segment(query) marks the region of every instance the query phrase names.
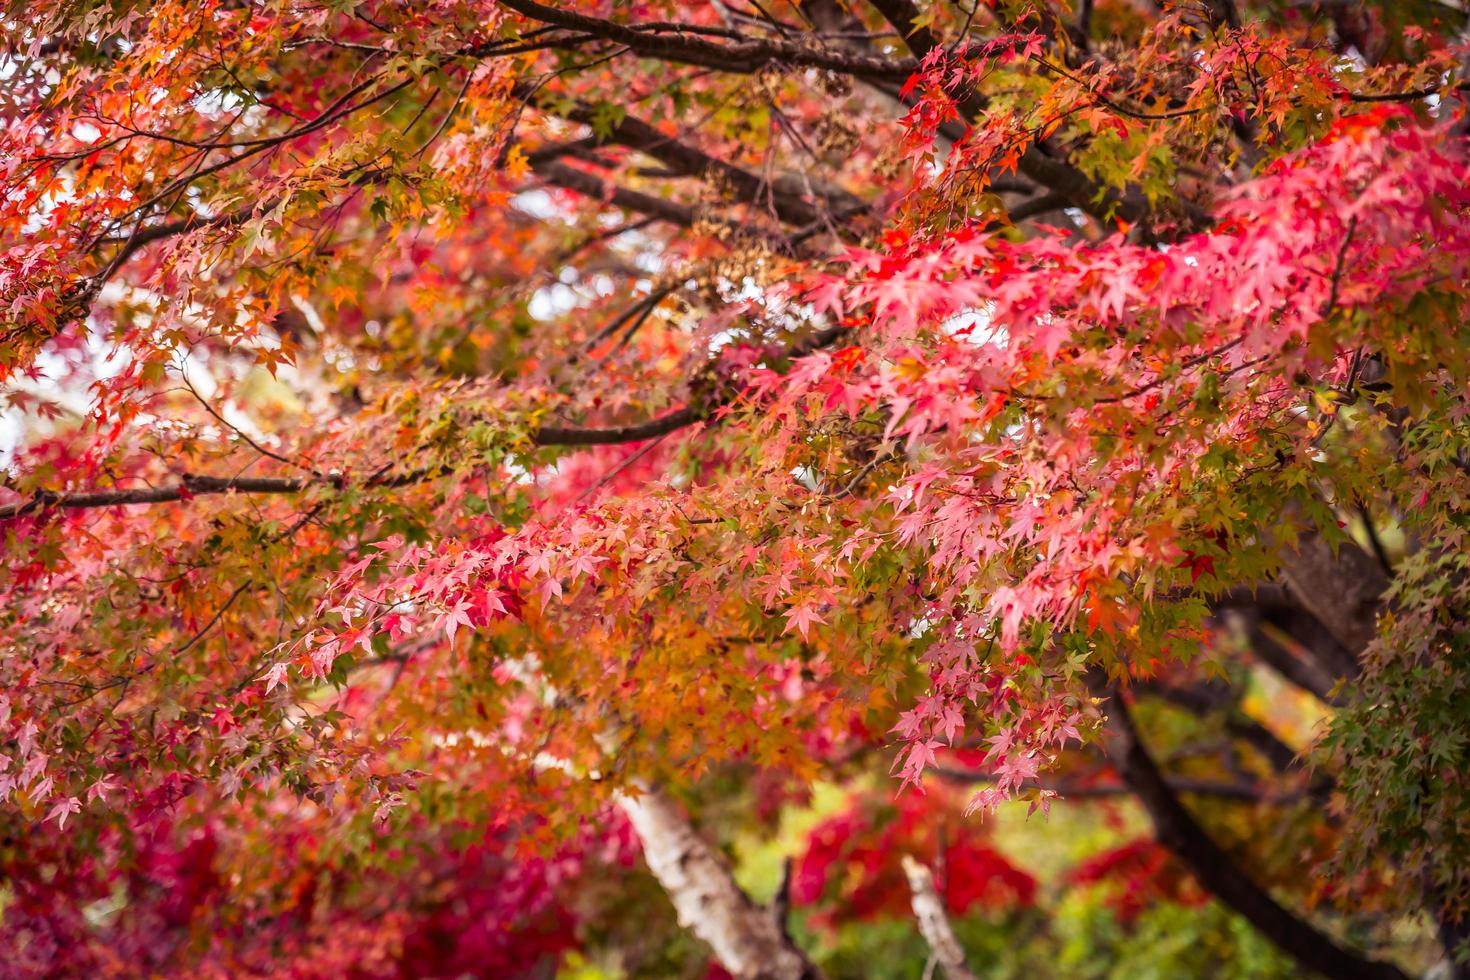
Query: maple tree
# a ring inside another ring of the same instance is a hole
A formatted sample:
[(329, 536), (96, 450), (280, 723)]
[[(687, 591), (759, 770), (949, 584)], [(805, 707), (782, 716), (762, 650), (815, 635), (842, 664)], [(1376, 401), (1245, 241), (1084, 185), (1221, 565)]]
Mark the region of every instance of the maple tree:
[[(0, 381), (4, 385), (0, 669), (0, 930), (26, 974), (542, 975), (610, 949), (641, 976), (711, 966), (738, 976), (860, 975), (844, 924), (894, 920), (953, 976), (977, 942), (1024, 973), (1079, 907), (1094, 968), (1138, 969), (1104, 934), (1216, 929), (1246, 974), (1400, 977), (1436, 962), (1470, 977), (1470, 646), (1465, 536), (1470, 529), (1468, 12), (1450, 0), (1342, 3), (1289, 0), (914, 0), (31, 2), (6, 7), (0, 173)], [(987, 839), (986, 814), (1022, 808), (1120, 807), (1109, 845), (1046, 880)], [(800, 906), (796, 928), (754, 903), (722, 847), (754, 827), (771, 832), (833, 782), (852, 792), (800, 841), (778, 904)], [(709, 951), (629, 918), (630, 894), (675, 916)]]

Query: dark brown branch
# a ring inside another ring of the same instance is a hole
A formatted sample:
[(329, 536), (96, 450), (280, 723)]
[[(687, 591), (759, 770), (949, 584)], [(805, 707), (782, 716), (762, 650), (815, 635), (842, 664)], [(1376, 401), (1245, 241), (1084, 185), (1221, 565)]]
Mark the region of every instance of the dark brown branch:
[[(803, 196), (728, 162), (675, 139), (643, 120), (626, 115), (604, 134), (594, 137), (591, 144), (615, 143), (645, 154), (665, 164), (671, 174), (691, 176), (723, 184), (737, 200), (756, 207), (766, 203), (780, 220), (800, 226), (808, 225), (824, 218), (824, 211)], [(566, 119), (590, 126), (595, 126), (595, 114), (590, 107), (579, 104), (560, 113)], [(525, 99), (533, 96), (529, 85), (517, 85), (515, 90), (516, 96)], [(843, 212), (850, 212), (860, 203), (854, 199), (840, 201)]]
[[(1140, 221), (1149, 213), (1150, 207), (1145, 197), (1136, 188), (1121, 192), (1100, 186), (1060, 156), (1052, 156), (1041, 144), (1032, 144), (1025, 149), (1017, 166), (1023, 175), (1047, 188), (1081, 210), (1100, 218), (1114, 213), (1130, 223)], [(940, 42), (926, 26), (913, 27), (920, 16), (912, 0), (869, 0), (870, 4), (902, 35), (906, 44), (915, 57), (922, 61)], [(983, 93), (974, 91), (959, 102), (960, 111), (969, 121), (982, 118), (990, 102)]]
[(793, 858), (787, 856), (782, 864), (782, 875), (776, 891), (769, 905), (770, 914), (781, 934), (789, 942), (793, 940), (790, 930), (791, 902), (791, 889), (794, 866)]
[(744, 40), (721, 43), (685, 32), (654, 33), (529, 0), (503, 0), (505, 6), (539, 22), (599, 37), (625, 46), (637, 55), (733, 73), (753, 73), (769, 66), (784, 66), (822, 69), (865, 79), (902, 83), (917, 69), (914, 59), (895, 60), (773, 38)]
[[(1301, 794), (1273, 792), (1271, 788), (1252, 783), (1169, 777), (1168, 784), (1174, 792), (1249, 803), (1272, 802), (1291, 802)], [(1086, 782), (1057, 779), (1024, 784), (1021, 788), (1022, 792), (1034, 789), (1056, 793), (1063, 801), (1108, 798), (1133, 795), (1135, 791), (1130, 784)], [(997, 778), (991, 773), (935, 765), (927, 771), (942, 779), (959, 784), (991, 784)]]
[(705, 214), (690, 206), (609, 183), (588, 172), (555, 160), (540, 160), (533, 165), (532, 170), (548, 183), (682, 228), (690, 228), (702, 219), (712, 225), (723, 227), (734, 240), (761, 244), (781, 254), (793, 254), (798, 247), (795, 241), (772, 230), (768, 231), (719, 217)]
[(599, 200), (604, 200), (618, 207), (637, 212), (685, 228), (691, 227), (698, 218), (693, 208), (667, 199), (612, 185), (589, 173), (558, 161), (538, 161), (533, 166), (534, 172), (547, 182)]
[(1233, 30), (1239, 30), (1243, 24), (1235, 0), (1209, 0), (1209, 5), (1214, 19), (1219, 23)]
[[(1228, 733), (1244, 742), (1263, 756), (1276, 772), (1286, 772), (1299, 769), (1298, 752), (1257, 721), (1242, 714), (1234, 704), (1232, 692), (1222, 685), (1206, 684), (1185, 687), (1163, 684), (1152, 684), (1147, 689), (1149, 693), (1157, 696), (1175, 706), (1199, 716), (1205, 716), (1218, 711), (1225, 712), (1224, 726)], [(1330, 780), (1324, 780), (1324, 789), (1331, 786)]]
[(1009, 208), (1007, 212), (1010, 220), (1014, 224), (1055, 211), (1064, 209), (1071, 204), (1063, 195), (1055, 193), (1048, 193), (1029, 200), (1020, 202)]
[(1213, 602), (1215, 609), (1243, 616), (1249, 628), (1249, 638), (1256, 656), (1290, 682), (1329, 704), (1336, 704), (1340, 700), (1331, 694), (1339, 678), (1356, 678), (1358, 668), (1355, 654), (1341, 643), (1328, 628), (1293, 591), (1281, 585), (1265, 583), (1246, 589), (1231, 590)]
[(1359, 669), (1356, 658), (1377, 633), (1377, 617), (1388, 581), (1377, 561), (1354, 543), (1346, 541), (1330, 544), (1313, 530), (1301, 536), (1294, 545), (1282, 547), (1281, 570), (1295, 600), (1315, 617), (1342, 649), (1344, 655), (1330, 667), (1337, 673), (1354, 679)]
[[(1348, 101), (1362, 103), (1403, 102), (1415, 101), (1442, 94), (1446, 89), (1442, 85), (1401, 92), (1375, 93), (1367, 93), (1347, 92), (1344, 96)], [(1449, 87), (1449, 91), (1460, 92), (1470, 92), (1470, 81), (1464, 81)]]
[(1088, 46), (1094, 9), (1094, 0), (1080, 0), (1077, 6), (1077, 16), (1073, 36), (1078, 45), (1084, 49)]
[(1249, 632), (1250, 649), (1256, 657), (1292, 684), (1312, 694), (1326, 704), (1341, 706), (1343, 700), (1333, 692), (1337, 683), (1333, 676), (1311, 657), (1297, 655), (1292, 648), (1296, 643), (1283, 643), (1278, 637), (1291, 639), (1278, 627), (1268, 622), (1256, 624)]
[[(252, 494), (295, 494), (317, 486), (344, 488), (351, 484), (345, 476), (305, 477), (217, 477), (185, 473), (176, 486), (75, 492), (41, 491), (22, 501), (0, 507), (0, 520), (11, 519), (49, 508), (88, 509), (125, 505), (176, 502), (198, 496), (233, 493)], [(531, 444), (538, 447), (576, 447), (633, 443), (657, 438), (707, 420), (731, 400), (727, 397), (699, 406), (687, 406), (640, 423), (608, 427), (541, 426), (530, 435)], [(811, 334), (787, 348), (786, 357), (802, 357), (832, 343), (845, 331), (845, 327), (835, 326)], [(360, 485), (373, 488), (392, 488), (416, 484), (445, 474), (441, 471), (417, 471), (405, 474), (380, 476), (363, 481)]]
[(1099, 684), (1096, 692), (1111, 696), (1109, 726), (1112, 742), (1108, 753), (1118, 773), (1133, 789), (1152, 819), (1158, 840), (1189, 866), (1201, 884), (1307, 969), (1338, 980), (1407, 980), (1407, 975), (1393, 965), (1365, 958), (1337, 944), (1333, 939), (1277, 902), (1268, 892), (1246, 876), (1181, 803), (1141, 741), (1133, 721), (1117, 690)]
[(180, 220), (135, 228), (133, 233), (123, 240), (123, 246), (109, 264), (109, 272), (125, 263), (142, 248), (159, 241), (200, 229), (227, 227), (243, 223), (257, 213), (265, 213), (277, 206), (278, 201), (269, 201), (262, 204), (253, 204), (209, 218), (195, 214)]
[(870, 0), (871, 6), (878, 11), (899, 34), (915, 56), (921, 58), (939, 44), (938, 40), (927, 26), (920, 23), (921, 16), (913, 0)]

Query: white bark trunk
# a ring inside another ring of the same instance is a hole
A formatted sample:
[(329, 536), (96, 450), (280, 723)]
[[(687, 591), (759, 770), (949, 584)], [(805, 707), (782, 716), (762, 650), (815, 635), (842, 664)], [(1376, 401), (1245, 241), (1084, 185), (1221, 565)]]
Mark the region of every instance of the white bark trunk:
[(943, 969), (948, 980), (978, 980), (968, 966), (963, 949), (953, 931), (929, 869), (910, 855), (904, 855), (902, 859), (903, 868), (908, 879), (912, 895), (912, 905), (920, 932), (928, 943), (936, 960)]
[(636, 799), (620, 796), (619, 803), (642, 841), (646, 863), (673, 902), (680, 924), (709, 945), (726, 970), (741, 980), (807, 980), (819, 975), (790, 941), (769, 911), (756, 905), (737, 884), (725, 860), (685, 820), (672, 800), (657, 790), (647, 790)]

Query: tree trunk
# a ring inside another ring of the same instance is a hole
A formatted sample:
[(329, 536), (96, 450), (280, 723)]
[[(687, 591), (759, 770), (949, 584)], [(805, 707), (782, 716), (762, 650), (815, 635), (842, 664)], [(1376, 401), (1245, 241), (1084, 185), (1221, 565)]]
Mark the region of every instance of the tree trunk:
[(934, 883), (930, 869), (910, 855), (903, 855), (902, 863), (912, 893), (912, 906), (921, 933), (931, 948), (934, 958), (942, 968), (948, 980), (978, 980), (966, 962), (964, 951), (954, 932)]
[(618, 801), (642, 841), (646, 864), (671, 898), (680, 924), (709, 945), (723, 966), (739, 980), (817, 980), (821, 975), (789, 940), (771, 912), (755, 904), (737, 884), (724, 858), (690, 826), (673, 801), (656, 788), (642, 792), (637, 798), (621, 795)]
[(1131, 786), (1151, 818), (1158, 841), (1180, 858), (1209, 892), (1248, 921), (1267, 938), (1305, 968), (1333, 980), (1409, 980), (1394, 964), (1372, 960), (1338, 944), (1335, 940), (1278, 903), (1264, 888), (1255, 883), (1205, 831), (1177, 798), (1140, 739), (1130, 715), (1117, 690), (1100, 681), (1094, 681), (1095, 694), (1110, 698), (1108, 726), (1111, 735), (1108, 755), (1120, 777)]

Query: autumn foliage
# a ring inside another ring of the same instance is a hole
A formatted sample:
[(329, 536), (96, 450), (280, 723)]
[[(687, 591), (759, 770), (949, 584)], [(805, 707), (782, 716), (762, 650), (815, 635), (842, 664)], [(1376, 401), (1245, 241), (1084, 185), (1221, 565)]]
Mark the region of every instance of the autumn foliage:
[[(6, 5), (0, 72), (0, 936), (9, 975), (648, 976), (916, 975), (927, 957), (958, 977), (953, 947), (982, 975), (1406, 976), (1470, 940), (1470, 568), (1470, 330), (1469, 14), (1447, 0), (1345, 3), (1274, 0), (913, 0), (34, 2)], [(905, 854), (933, 871), (934, 902), (904, 869)]]

